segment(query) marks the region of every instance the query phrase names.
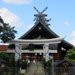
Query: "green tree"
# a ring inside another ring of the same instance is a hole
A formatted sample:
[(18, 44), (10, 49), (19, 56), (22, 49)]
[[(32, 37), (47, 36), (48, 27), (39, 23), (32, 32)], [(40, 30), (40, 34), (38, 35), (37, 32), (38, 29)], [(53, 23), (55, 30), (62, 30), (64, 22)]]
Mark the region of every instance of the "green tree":
[(71, 49), (67, 52), (67, 53), (66, 57), (71, 60), (75, 60), (75, 48)]
[(7, 53), (4, 52), (0, 52), (0, 59), (2, 59), (8, 61), (9, 57)]
[(0, 17), (0, 40), (5, 43), (6, 42), (15, 38), (15, 33), (17, 33), (17, 32), (14, 28), (16, 27), (12, 27), (8, 24), (4, 23), (3, 19)]
[(23, 69), (27, 69), (28, 66), (27, 61), (23, 60), (21, 60), (20, 63), (21, 68)]
[(9, 66), (15, 66), (15, 62), (14, 55), (12, 54), (10, 55), (5, 52), (0, 52), (0, 60), (4, 60), (5, 61), (5, 65), (6, 64)]
[(7, 54), (9, 53), (4, 52), (0, 52), (0, 60), (5, 66), (4, 67), (0, 67), (0, 75), (14, 75), (15, 71), (15, 63), (14, 56), (12, 55)]
[(44, 69), (45, 73), (45, 75), (48, 74), (46, 75), (51, 75), (52, 62), (52, 60), (50, 60), (46, 61), (43, 57), (42, 61), (42, 65)]

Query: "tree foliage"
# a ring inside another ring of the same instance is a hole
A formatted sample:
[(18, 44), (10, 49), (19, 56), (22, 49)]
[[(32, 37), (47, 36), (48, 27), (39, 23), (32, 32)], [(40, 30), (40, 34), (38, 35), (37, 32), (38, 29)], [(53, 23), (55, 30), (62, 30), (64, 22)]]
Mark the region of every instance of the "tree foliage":
[(2, 59), (8, 61), (9, 57), (7, 53), (4, 52), (0, 52), (0, 59)]
[(3, 19), (0, 17), (0, 40), (5, 43), (6, 42), (15, 38), (15, 33), (17, 33), (17, 32), (14, 28), (16, 27), (12, 27), (8, 24), (4, 23)]
[(22, 69), (27, 69), (28, 66), (27, 61), (23, 60), (21, 60), (20, 63)]
[(4, 52), (0, 52), (0, 60), (4, 60), (5, 61), (5, 65), (6, 64), (9, 66), (15, 66), (15, 62), (14, 55), (13, 54), (9, 55), (8, 53)]
[(75, 48), (74, 48), (72, 49), (71, 49), (68, 51), (66, 56), (68, 59), (75, 60)]
[(51, 75), (52, 62), (52, 60), (50, 60), (46, 61), (43, 57), (42, 61), (42, 65), (44, 69), (45, 73), (45, 75), (48, 74), (46, 75)]

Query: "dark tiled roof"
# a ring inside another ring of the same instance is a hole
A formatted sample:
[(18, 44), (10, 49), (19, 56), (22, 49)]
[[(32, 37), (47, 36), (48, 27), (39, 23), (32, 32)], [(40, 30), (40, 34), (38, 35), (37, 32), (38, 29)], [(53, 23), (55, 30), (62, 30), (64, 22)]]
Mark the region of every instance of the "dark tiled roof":
[(62, 61), (58, 62), (56, 66), (60, 66), (64, 63), (66, 62), (71, 66), (73, 66), (73, 64), (67, 60), (60, 60)]
[[(36, 23), (29, 31), (19, 38), (20, 39), (21, 39), (27, 36), (32, 30), (36, 28), (36, 26), (40, 23), (44, 26), (45, 29), (49, 34), (50, 35), (54, 38), (60, 37), (56, 34), (56, 33), (52, 31), (49, 27), (42, 22), (41, 23), (40, 21)], [(68, 42), (64, 40), (61, 42), (62, 45), (68, 49), (70, 49), (74, 47), (73, 45)]]

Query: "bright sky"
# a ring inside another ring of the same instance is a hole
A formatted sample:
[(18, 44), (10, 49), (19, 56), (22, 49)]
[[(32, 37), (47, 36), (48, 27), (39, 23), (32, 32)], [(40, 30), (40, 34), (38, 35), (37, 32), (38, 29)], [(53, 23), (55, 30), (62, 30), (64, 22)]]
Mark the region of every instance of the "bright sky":
[(11, 26), (15, 26), (15, 28), (18, 32), (16, 36), (16, 38), (18, 38), (31, 28), (34, 24), (36, 22), (32, 21), (34, 20), (34, 14), (38, 13), (34, 10), (33, 6), (34, 8), (34, 6), (40, 11), (41, 11), (47, 6), (48, 8), (44, 13), (48, 15), (47, 19), (48, 17), (48, 19), (51, 18), (51, 21), (48, 23), (52, 24), (50, 26), (51, 29), (61, 37), (64, 37), (66, 41), (67, 40), (69, 42), (70, 42), (75, 45), (75, 0), (0, 0), (0, 16), (2, 16), (2, 17), (7, 24), (8, 22)]

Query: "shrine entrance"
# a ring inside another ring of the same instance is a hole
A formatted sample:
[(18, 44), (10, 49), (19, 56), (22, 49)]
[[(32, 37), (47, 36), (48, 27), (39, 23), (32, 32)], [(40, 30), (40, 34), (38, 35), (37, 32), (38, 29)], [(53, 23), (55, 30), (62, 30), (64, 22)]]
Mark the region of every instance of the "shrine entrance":
[[(18, 40), (13, 40), (10, 43), (14, 44), (15, 43), (15, 61), (17, 61), (20, 58), (20, 59), (28, 59), (32, 61), (34, 60), (38, 60), (41, 61), (42, 57), (44, 57), (47, 62), (49, 60), (49, 53), (55, 54), (54, 53), (57, 53), (57, 47), (59, 42), (60, 43), (64, 39), (59, 37), (58, 38), (53, 38), (53, 39), (42, 39), (40, 40), (38, 39), (37, 40), (35, 39), (35, 40), (21, 40), (21, 39), (18, 39)], [(32, 47), (29, 47), (31, 43), (32, 45), (43, 45), (43, 49), (37, 49), (36, 51), (35, 48), (34, 49)], [(54, 45), (55, 44), (56, 49), (52, 50), (49, 48), (49, 45)], [(24, 47), (27, 47), (25, 50)], [(30, 48), (28, 49), (28, 47)], [(25, 46), (23, 47), (23, 46)], [(30, 49), (31, 48), (31, 49)], [(32, 50), (31, 50), (32, 49)]]
[(22, 53), (22, 59), (27, 60), (33, 61), (33, 60), (37, 61), (41, 61), (41, 60), (43, 57), (43, 52), (42, 54), (38, 53)]

